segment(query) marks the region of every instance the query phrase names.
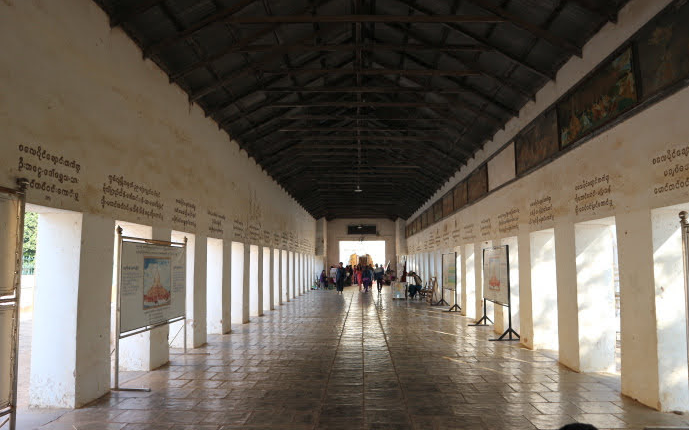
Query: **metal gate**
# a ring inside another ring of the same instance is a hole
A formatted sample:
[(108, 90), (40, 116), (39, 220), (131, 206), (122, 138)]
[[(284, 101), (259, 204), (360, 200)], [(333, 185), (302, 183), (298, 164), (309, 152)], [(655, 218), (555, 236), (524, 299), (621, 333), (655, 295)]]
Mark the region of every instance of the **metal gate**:
[(26, 180), (20, 178), (17, 190), (0, 186), (0, 428), (9, 421), (11, 430), (16, 428), (18, 354), (21, 281), (25, 203)]

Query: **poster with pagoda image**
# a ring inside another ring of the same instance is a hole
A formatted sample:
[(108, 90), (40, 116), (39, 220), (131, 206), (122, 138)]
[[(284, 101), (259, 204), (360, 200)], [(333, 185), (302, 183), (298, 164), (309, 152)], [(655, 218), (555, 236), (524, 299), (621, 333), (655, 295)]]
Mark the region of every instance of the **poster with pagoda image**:
[(186, 251), (185, 247), (123, 241), (120, 260), (120, 285), (121, 333), (163, 323), (185, 315), (186, 279)]
[(164, 306), (168, 306), (171, 302), (171, 269), (170, 258), (152, 257), (145, 257), (143, 262), (144, 268), (143, 274), (144, 279), (143, 310)]
[(509, 298), (509, 288), (508, 245), (497, 247), (483, 249), (483, 297), (487, 300), (503, 304), (508, 304)]

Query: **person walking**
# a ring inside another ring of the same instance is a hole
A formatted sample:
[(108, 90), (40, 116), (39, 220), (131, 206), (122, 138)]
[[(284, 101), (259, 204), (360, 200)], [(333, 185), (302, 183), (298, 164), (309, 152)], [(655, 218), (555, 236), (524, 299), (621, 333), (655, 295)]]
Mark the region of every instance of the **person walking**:
[(337, 292), (343, 295), (344, 283), (346, 276), (346, 272), (343, 266), (343, 262), (340, 262), (338, 267), (336, 271), (336, 280)]
[(364, 287), (364, 292), (368, 292), (369, 290), (372, 286), (373, 275), (373, 271), (370, 266), (365, 266), (362, 272), (362, 280)]
[(383, 283), (383, 279), (385, 272), (383, 266), (381, 265), (376, 264), (375, 266), (374, 273), (374, 278), (376, 282), (378, 293), (381, 293)]

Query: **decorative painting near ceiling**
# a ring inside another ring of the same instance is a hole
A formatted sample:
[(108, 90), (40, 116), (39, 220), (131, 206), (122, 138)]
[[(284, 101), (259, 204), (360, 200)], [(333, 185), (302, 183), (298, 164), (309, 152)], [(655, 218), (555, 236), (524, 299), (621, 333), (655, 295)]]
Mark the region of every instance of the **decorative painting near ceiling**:
[(468, 200), (470, 203), (475, 201), (481, 197), (488, 193), (488, 185), (487, 166), (488, 165), (484, 164), (471, 174), (468, 179)]
[(442, 200), (443, 204), (443, 217), (447, 217), (447, 216), (451, 215), (454, 209), (453, 202), (453, 195), (452, 191), (450, 191), (444, 196)]
[(520, 175), (537, 165), (557, 152), (559, 148), (557, 124), (557, 116), (554, 108), (541, 115), (515, 138), (516, 174)]
[(689, 76), (689, 15), (689, 2), (681, 1), (674, 3), (657, 18), (644, 28), (639, 34), (637, 40), (637, 46), (642, 93), (644, 98), (648, 98), (665, 88)]
[(441, 200), (437, 202), (431, 207), (433, 207), (434, 221), (436, 222), (443, 218), (442, 211), (442, 202)]
[(636, 87), (633, 69), (632, 49), (630, 46), (606, 65), (598, 70), (581, 84), (557, 105), (561, 143), (563, 147), (572, 143), (635, 105), (637, 101)]
[(421, 214), (422, 225), (422, 229), (425, 229), (429, 224), (429, 214), (427, 210)]
[(467, 196), (467, 181), (463, 181), (457, 184), (453, 190), (454, 210), (457, 210), (466, 205), (468, 201)]

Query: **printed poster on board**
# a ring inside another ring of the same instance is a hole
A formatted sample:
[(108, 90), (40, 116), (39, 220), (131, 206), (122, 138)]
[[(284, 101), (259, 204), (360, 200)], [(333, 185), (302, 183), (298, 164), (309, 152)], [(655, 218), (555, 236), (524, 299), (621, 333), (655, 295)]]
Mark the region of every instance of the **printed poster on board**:
[(10, 405), (12, 396), (11, 395), (12, 383), (11, 376), (13, 368), (12, 363), (11, 356), (13, 341), (12, 330), (13, 306), (7, 306), (5, 307), (0, 307), (0, 410), (6, 408)]
[(17, 222), (18, 214), (18, 202), (16, 198), (4, 195), (0, 195), (0, 296), (8, 296), (14, 294), (14, 280), (17, 237), (19, 227)]
[(185, 247), (179, 247), (131, 242), (122, 242), (120, 293), (121, 307), (121, 329), (122, 333), (165, 322), (185, 315), (185, 285), (186, 279), (185, 256)]
[(444, 289), (448, 289), (452, 290), (456, 289), (457, 280), (456, 273), (456, 253), (451, 253), (447, 254), (442, 254), (442, 268), (443, 272), (442, 281), (442, 286)]
[(488, 300), (503, 304), (509, 304), (509, 284), (508, 261), (508, 245), (492, 248), (487, 248), (483, 250), (483, 297)]

